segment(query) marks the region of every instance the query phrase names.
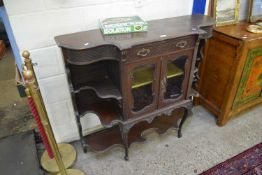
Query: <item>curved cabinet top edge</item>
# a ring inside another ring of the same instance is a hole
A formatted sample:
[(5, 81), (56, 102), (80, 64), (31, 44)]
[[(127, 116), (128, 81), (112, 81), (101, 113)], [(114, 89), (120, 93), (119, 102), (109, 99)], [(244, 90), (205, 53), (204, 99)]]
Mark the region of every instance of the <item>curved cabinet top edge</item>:
[(206, 27), (212, 27), (215, 23), (214, 18), (204, 15), (187, 15), (189, 16), (184, 16), (168, 18), (148, 21), (149, 28), (148, 32), (130, 33), (125, 34), (109, 35), (103, 35), (100, 29), (98, 29), (68, 34), (57, 36), (56, 35), (55, 40), (58, 46), (64, 48), (76, 50), (80, 50), (87, 49), (103, 45), (113, 45), (117, 47), (121, 50), (127, 49), (133, 46), (142, 44), (169, 39), (191, 35), (201, 35), (207, 33), (201, 28)]

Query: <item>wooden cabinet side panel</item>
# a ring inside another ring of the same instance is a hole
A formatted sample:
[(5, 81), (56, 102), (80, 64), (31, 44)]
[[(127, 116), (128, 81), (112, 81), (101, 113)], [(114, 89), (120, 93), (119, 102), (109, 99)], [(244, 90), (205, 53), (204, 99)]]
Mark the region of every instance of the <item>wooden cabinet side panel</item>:
[[(248, 57), (248, 53), (255, 48), (261, 48), (262, 43), (260, 38), (253, 40), (244, 41), (231, 38), (225, 35), (217, 35), (215, 33), (213, 38), (208, 41), (208, 46), (205, 51), (206, 54), (200, 69), (200, 80), (199, 87), (200, 97), (197, 101), (215, 114), (218, 118), (217, 124), (221, 126), (240, 112), (260, 103), (262, 99), (256, 98), (251, 99), (248, 103), (242, 104), (236, 107), (233, 106), (234, 101), (236, 98), (238, 89), (241, 84), (241, 78), (243, 74), (246, 62)], [(259, 93), (256, 86), (255, 90)], [(240, 95), (243, 96), (242, 92)], [(256, 59), (260, 59), (260, 57)]]
[(226, 94), (227, 89), (230, 83), (231, 72), (236, 54), (236, 46), (232, 45), (225, 41), (215, 37), (212, 37), (208, 42), (208, 47), (206, 51), (205, 57), (203, 61), (203, 66), (201, 66), (200, 83), (199, 87), (200, 99), (200, 103), (207, 107), (207, 108), (212, 110), (217, 116), (221, 111), (221, 107)]
[[(261, 95), (262, 85), (262, 49), (261, 45), (255, 45), (247, 43), (247, 54), (242, 56), (245, 56), (245, 60), (243, 60), (243, 64), (242, 73), (240, 78), (239, 85), (237, 89), (237, 93), (235, 98), (234, 101), (233, 109), (237, 108), (240, 105), (244, 105), (249, 102), (253, 100)], [(252, 42), (255, 43), (257, 42)]]
[(236, 99), (237, 93), (238, 90), (241, 83), (241, 79), (244, 71), (246, 60), (247, 62), (248, 54), (252, 49), (261, 47), (262, 41), (259, 37), (255, 40), (241, 41), (240, 40), (237, 52), (237, 64), (234, 65), (233, 69), (232, 78), (230, 81), (232, 82), (227, 95), (224, 100), (224, 103), (222, 107), (222, 114), (219, 116), (217, 124), (222, 126), (222, 125), (226, 124), (226, 122), (232, 118), (237, 114), (240, 112), (250, 108), (251, 107), (260, 103), (258, 102), (262, 100), (252, 100), (247, 103), (244, 104), (234, 108), (233, 107), (234, 100)]

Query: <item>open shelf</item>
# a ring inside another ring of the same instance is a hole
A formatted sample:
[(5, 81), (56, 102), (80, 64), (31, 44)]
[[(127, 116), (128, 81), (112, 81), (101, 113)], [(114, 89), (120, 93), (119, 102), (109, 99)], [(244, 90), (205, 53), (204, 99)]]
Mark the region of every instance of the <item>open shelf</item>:
[[(132, 143), (144, 142), (146, 140), (143, 136), (144, 132), (149, 129), (154, 128), (156, 129), (157, 133), (162, 134), (164, 134), (168, 129), (177, 127), (177, 123), (178, 121), (181, 117), (183, 113), (183, 109), (178, 109), (173, 112), (171, 116), (162, 115), (157, 117), (150, 123), (143, 121), (133, 126), (130, 130), (128, 136), (128, 146), (131, 146)], [(113, 147), (114, 146), (119, 145), (123, 147), (124, 146), (121, 134), (119, 125), (115, 125), (115, 126), (93, 133), (84, 137), (83, 139), (90, 149), (97, 152), (102, 152)]]
[(100, 119), (101, 123), (104, 127), (112, 127), (115, 123), (119, 123), (122, 119), (121, 110), (122, 110), (119, 106), (119, 101), (113, 98), (102, 99), (92, 90), (88, 89), (86, 90), (81, 91), (78, 93), (74, 94), (75, 103), (79, 114), (81, 118), (82, 117), (89, 113), (93, 113), (97, 115)]
[(120, 122), (121, 117), (118, 106), (115, 104), (108, 101), (100, 101), (98, 102), (90, 105), (85, 109), (88, 110), (82, 113), (86, 113), (90, 112), (94, 113), (98, 116), (100, 120), (102, 125), (106, 127), (111, 127), (116, 123)]
[(95, 80), (82, 84), (81, 84), (80, 88), (73, 90), (74, 93), (78, 93), (84, 90), (92, 89), (93, 90), (96, 92), (97, 96), (103, 99), (110, 98), (114, 98), (118, 100), (121, 100), (122, 98), (122, 96), (120, 92), (110, 79), (106, 77), (103, 78)]
[(98, 152), (106, 151), (108, 149), (114, 146), (115, 145), (123, 145), (123, 143), (122, 138), (120, 133), (120, 129), (118, 125), (116, 125), (111, 128), (105, 129), (89, 135), (83, 137), (85, 143), (86, 143), (91, 150)]
[(167, 130), (171, 128), (177, 128), (178, 126), (177, 121), (182, 117), (183, 113), (183, 109), (182, 108), (174, 111), (171, 115), (171, 116), (162, 115), (157, 117), (150, 123), (149, 123), (146, 121), (141, 122), (132, 127), (130, 131), (128, 136), (129, 138), (129, 146), (133, 143), (138, 142), (142, 142), (146, 140), (143, 136), (143, 134), (146, 130), (151, 129), (155, 129), (156, 132), (161, 135), (162, 134), (166, 133)]
[(86, 89), (96, 89), (96, 91), (101, 97), (106, 98), (111, 95), (114, 97), (115, 96), (118, 100), (120, 97), (120, 83), (119, 64), (117, 61), (109, 60), (102, 60), (104, 61), (100, 61), (87, 65), (75, 65), (69, 64), (68, 66), (70, 70), (70, 76), (74, 91), (78, 91)]

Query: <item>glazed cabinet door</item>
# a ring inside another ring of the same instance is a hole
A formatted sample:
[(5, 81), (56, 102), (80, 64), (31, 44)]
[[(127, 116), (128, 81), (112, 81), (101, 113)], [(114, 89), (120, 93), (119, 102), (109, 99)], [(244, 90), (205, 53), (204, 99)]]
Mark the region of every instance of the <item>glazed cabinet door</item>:
[(162, 62), (160, 86), (160, 96), (159, 107), (163, 107), (170, 104), (174, 104), (174, 102), (184, 99), (185, 99), (187, 90), (188, 80), (189, 82), (190, 67), (193, 55), (193, 53), (194, 49), (190, 49), (186, 50), (175, 53), (170, 54), (162, 57)]
[(245, 104), (254, 100), (258, 98), (262, 98), (261, 94), (262, 90), (262, 48), (260, 47), (250, 50), (247, 56), (246, 62), (244, 67), (239, 85), (236, 96), (234, 101), (233, 108), (237, 107), (240, 105)]
[(152, 58), (134, 63), (128, 64), (127, 69), (128, 74), (127, 81), (127, 95), (128, 101), (127, 99), (128, 105), (128, 118), (135, 117), (133, 116), (141, 115), (146, 113), (151, 112), (157, 108), (158, 100), (159, 81), (160, 71), (160, 61), (159, 63), (160, 58), (158, 57), (154, 57), (156, 58)]

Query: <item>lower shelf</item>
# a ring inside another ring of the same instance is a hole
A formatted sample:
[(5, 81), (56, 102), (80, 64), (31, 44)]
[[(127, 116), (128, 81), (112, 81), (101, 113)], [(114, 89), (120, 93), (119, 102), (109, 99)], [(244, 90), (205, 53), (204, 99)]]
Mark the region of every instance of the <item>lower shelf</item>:
[[(128, 145), (129, 147), (132, 143), (139, 142), (143, 142), (146, 140), (143, 136), (143, 132), (154, 127), (159, 134), (163, 134), (169, 129), (173, 127), (176, 128), (178, 120), (180, 119), (183, 114), (183, 109), (178, 109), (173, 112), (171, 116), (166, 116), (164, 115), (157, 117), (150, 123), (143, 121), (133, 126), (130, 130), (128, 134)], [(119, 125), (117, 125), (110, 128), (108, 128), (98, 132), (86, 136), (85, 135), (83, 139), (90, 149), (96, 152), (102, 152), (117, 145), (124, 146)]]
[(110, 102), (105, 101), (101, 101), (94, 104), (92, 104), (87, 107), (87, 111), (95, 113), (99, 118), (103, 126), (108, 127), (112, 126), (115, 121), (119, 121), (121, 119), (119, 110), (117, 105)]
[(84, 139), (85, 143), (90, 147), (92, 151), (99, 152), (104, 151), (109, 148), (110, 148), (115, 145), (123, 145), (122, 139), (121, 136), (120, 129), (118, 125), (115, 126), (111, 128), (105, 129), (101, 131), (85, 136)]
[(139, 123), (132, 127), (130, 131), (128, 136), (129, 146), (133, 143), (138, 142), (145, 141), (145, 139), (143, 136), (143, 132), (147, 131), (146, 130), (154, 128), (157, 133), (161, 135), (165, 133), (166, 133), (167, 130), (171, 128), (178, 128), (177, 124), (178, 120), (182, 117), (183, 113), (183, 110), (181, 109), (177, 109), (177, 110), (173, 112), (171, 116), (162, 115), (162, 116), (157, 117), (150, 123), (149, 123), (145, 121)]

